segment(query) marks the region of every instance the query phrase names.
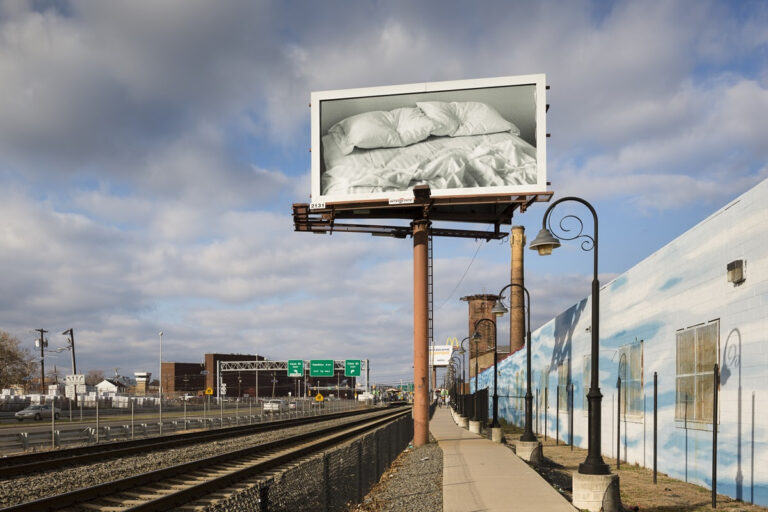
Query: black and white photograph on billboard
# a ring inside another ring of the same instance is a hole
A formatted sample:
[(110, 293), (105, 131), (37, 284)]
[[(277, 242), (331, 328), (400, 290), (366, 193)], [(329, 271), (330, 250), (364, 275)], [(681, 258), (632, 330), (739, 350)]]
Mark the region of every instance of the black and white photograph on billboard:
[(546, 191), (545, 75), (528, 75), (514, 77), (318, 92), (312, 94), (312, 138), (314, 151), (312, 157), (312, 204), (318, 204), (387, 199), (391, 201), (408, 196), (416, 185), (429, 185), (432, 197), (497, 195)]

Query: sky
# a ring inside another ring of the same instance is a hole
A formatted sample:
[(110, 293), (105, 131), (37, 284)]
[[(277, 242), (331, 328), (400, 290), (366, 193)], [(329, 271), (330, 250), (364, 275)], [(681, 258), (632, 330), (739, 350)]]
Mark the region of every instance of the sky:
[[(0, 0), (0, 326), (33, 350), (37, 327), (47, 329), (51, 349), (66, 345), (62, 331), (74, 328), (78, 371), (158, 372), (160, 330), (165, 361), (202, 362), (205, 352), (260, 354), (272, 359), (370, 359), (372, 381), (389, 383), (412, 380), (413, 332), (412, 241), (339, 233), (329, 236), (293, 232), (291, 203), (310, 201), (310, 91), (541, 73), (548, 75), (547, 178), (556, 197), (575, 195), (592, 202), (599, 216), (600, 282), (615, 278), (768, 176), (768, 1), (570, 1), (566, 2), (350, 1), (30, 1)], [(509, 241), (434, 239), (435, 342), (468, 336), (466, 295), (498, 292), (509, 279)], [(526, 249), (526, 284), (530, 292), (534, 329), (589, 294), (593, 256), (571, 243), (545, 259)], [(512, 219), (534, 239), (547, 204), (541, 203)], [(69, 353), (47, 354), (45, 363), (69, 374)]]

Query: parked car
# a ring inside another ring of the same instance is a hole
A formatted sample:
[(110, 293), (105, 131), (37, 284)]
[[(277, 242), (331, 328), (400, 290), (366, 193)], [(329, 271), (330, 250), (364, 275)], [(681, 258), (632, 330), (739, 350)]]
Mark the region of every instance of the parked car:
[(297, 408), (297, 404), (295, 401), (291, 401), (290, 403), (289, 401), (288, 407), (290, 410), (294, 410)]
[(283, 400), (270, 400), (264, 403), (263, 410), (266, 414), (267, 412), (272, 413), (281, 412), (285, 406)]
[[(22, 421), (25, 419), (33, 419), (37, 421), (47, 418), (51, 419), (52, 406), (48, 404), (46, 405), (31, 405), (24, 409), (15, 413), (15, 416), (18, 421)], [(55, 408), (53, 414), (55, 419), (59, 419), (60, 413), (61, 412), (59, 408)]]

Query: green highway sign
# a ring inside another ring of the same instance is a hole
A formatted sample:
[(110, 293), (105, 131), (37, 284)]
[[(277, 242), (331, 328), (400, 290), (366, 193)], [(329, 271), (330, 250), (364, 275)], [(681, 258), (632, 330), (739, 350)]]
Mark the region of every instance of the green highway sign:
[(359, 377), (361, 373), (361, 360), (345, 360), (345, 374), (344, 372), (345, 377)]
[(310, 377), (330, 377), (334, 376), (334, 360), (310, 360)]
[(288, 360), (287, 365), (287, 377), (302, 377), (304, 374), (304, 360)]

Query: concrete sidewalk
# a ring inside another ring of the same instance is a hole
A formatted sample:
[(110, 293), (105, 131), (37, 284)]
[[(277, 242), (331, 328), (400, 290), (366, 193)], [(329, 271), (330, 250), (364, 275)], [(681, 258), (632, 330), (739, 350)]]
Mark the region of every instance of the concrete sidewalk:
[(496, 511), (522, 511), (573, 512), (577, 510), (526, 463), (515, 455), (509, 447), (495, 443), (460, 427), (454, 422), (449, 408), (438, 408), (430, 422), (430, 430), (443, 452), (443, 510), (447, 512)]

